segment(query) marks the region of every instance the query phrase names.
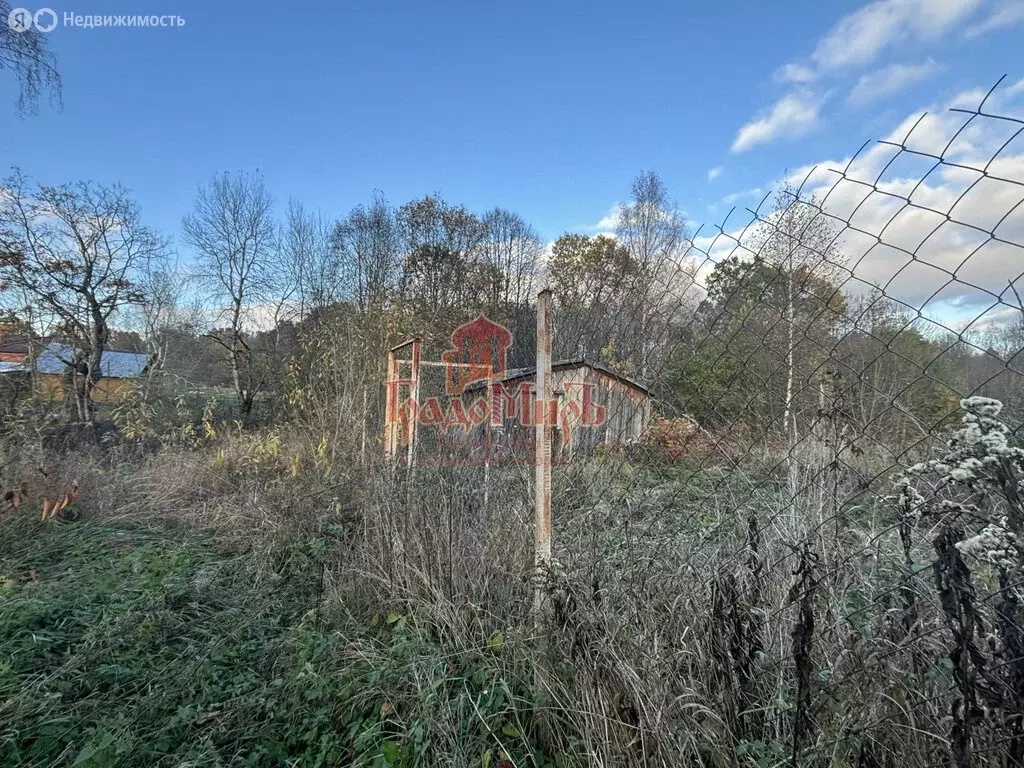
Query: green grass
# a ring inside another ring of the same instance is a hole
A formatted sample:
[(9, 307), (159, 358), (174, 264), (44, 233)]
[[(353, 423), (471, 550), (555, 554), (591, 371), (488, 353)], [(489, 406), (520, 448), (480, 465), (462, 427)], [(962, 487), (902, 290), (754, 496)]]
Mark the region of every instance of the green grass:
[(309, 700), (310, 689), (297, 687), (294, 675), (330, 641), (305, 627), (303, 594), (280, 573), (257, 574), (247, 556), (228, 557), (218, 554), (205, 536), (177, 531), (132, 530), (87, 523), (53, 525), (20, 521), (5, 526), (0, 558), (0, 763), (103, 765), (180, 764), (212, 765), (235, 761), (257, 766), (300, 754), (310, 764), (324, 763), (341, 749), (331, 735), (331, 709), (308, 700), (302, 708), (292, 706), (297, 693)]
[(0, 764), (101, 766), (188, 765), (412, 766), (446, 764), (493, 766), (503, 757), (513, 757), (516, 765), (547, 764), (528, 736), (530, 703), (523, 685), (507, 674), (505, 638), (497, 635), (479, 649), (446, 647), (431, 628), (389, 611), (353, 619), (350, 611), (323, 606), (334, 618), (319, 616), (318, 584), (324, 541), (277, 547), (273, 552), (224, 554), (206, 534), (173, 529), (121, 527), (90, 522), (44, 523), (23, 517), (0, 521)]

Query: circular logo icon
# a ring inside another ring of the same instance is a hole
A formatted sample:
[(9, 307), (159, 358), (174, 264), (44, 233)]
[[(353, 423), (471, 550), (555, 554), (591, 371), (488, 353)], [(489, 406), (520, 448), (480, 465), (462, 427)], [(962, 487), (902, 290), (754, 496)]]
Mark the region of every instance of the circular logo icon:
[(16, 32), (22, 33), (27, 31), (32, 27), (33, 21), (33, 15), (29, 10), (22, 8), (13, 8), (8, 15), (8, 24), (10, 28)]
[(33, 19), (35, 27), (41, 32), (51, 32), (57, 25), (57, 14), (53, 9), (47, 8), (40, 8), (34, 15)]

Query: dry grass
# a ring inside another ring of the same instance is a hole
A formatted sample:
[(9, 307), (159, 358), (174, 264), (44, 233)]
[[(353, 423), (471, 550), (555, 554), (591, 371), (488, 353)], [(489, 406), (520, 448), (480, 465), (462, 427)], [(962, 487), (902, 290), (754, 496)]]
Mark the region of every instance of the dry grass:
[[(998, 596), (1017, 594), (1005, 575), (979, 561), (956, 566), (958, 549), (933, 550), (952, 522), (901, 506), (884, 475), (865, 488), (865, 469), (840, 466), (821, 445), (803, 450), (796, 473), (771, 469), (782, 461), (762, 454), (743, 468), (673, 464), (643, 467), (618, 454), (559, 468), (555, 478), (555, 568), (546, 576), (550, 609), (539, 632), (530, 611), (532, 542), (528, 467), (491, 468), (484, 490), (480, 468), (399, 469), (374, 463), (322, 461), (310, 440), (291, 441), (287, 432), (228, 433), (187, 449), (169, 449), (125, 460), (116, 451), (63, 457), (56, 474), (80, 481), (82, 516), (108, 524), (158, 520), (215, 531), (222, 545), (274, 563), (300, 561), (316, 632), (336, 639), (330, 664), (349, 680), (349, 711), (386, 708), (386, 730), (360, 754), (389, 754), (373, 765), (488, 765), (509, 754), (520, 764), (598, 766), (703, 765), (831, 765), (928, 766), (945, 762), (960, 749), (1007, 759), (1019, 748), (1017, 634)], [(990, 517), (1010, 504), (993, 485), (984, 495), (946, 485), (941, 498), (983, 500)], [(288, 561), (289, 542), (299, 542), (317, 555)], [(979, 717), (963, 709), (972, 696), (988, 708)], [(958, 582), (935, 580), (943, 568), (956, 571)], [(957, 646), (972, 659), (954, 667)]]

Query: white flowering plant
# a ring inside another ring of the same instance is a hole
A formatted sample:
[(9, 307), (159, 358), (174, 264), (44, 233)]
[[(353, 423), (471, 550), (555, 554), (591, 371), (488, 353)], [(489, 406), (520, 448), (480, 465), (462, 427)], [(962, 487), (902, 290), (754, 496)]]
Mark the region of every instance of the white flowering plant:
[[(903, 523), (916, 523), (926, 517), (935, 522), (957, 522), (964, 530), (964, 538), (955, 545), (962, 554), (1005, 571), (1018, 570), (1024, 559), (1024, 449), (1013, 445), (1009, 428), (999, 417), (1003, 405), (998, 400), (977, 396), (961, 400), (960, 405), (964, 412), (961, 425), (948, 442), (948, 449), (944, 456), (912, 466), (896, 480), (896, 499)], [(921, 494), (920, 485), (930, 479), (930, 494)]]
[[(909, 562), (912, 528), (926, 520), (938, 529), (933, 542), (936, 558), (932, 566), (936, 589), (948, 632), (947, 658), (958, 695), (952, 709), (951, 746), (958, 763), (974, 749), (979, 725), (987, 720), (997, 737), (1013, 744), (1014, 765), (1024, 758), (1024, 619), (1024, 581), (1021, 577), (1024, 566), (1024, 450), (1012, 444), (1011, 431), (999, 417), (1003, 404), (985, 396), (962, 399), (962, 427), (949, 439), (944, 457), (913, 466), (896, 482), (900, 533)], [(979, 593), (978, 582), (991, 585), (984, 598)], [(928, 496), (919, 491), (925, 482), (931, 482)], [(908, 613), (917, 606), (915, 598), (908, 601)]]

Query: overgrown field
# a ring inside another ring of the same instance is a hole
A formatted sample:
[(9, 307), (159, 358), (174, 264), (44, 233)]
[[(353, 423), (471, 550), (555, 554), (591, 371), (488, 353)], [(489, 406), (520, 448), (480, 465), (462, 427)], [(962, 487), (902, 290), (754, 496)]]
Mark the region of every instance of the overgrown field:
[[(5, 465), (5, 488), (44, 458), (54, 460), (45, 482), (58, 489), (78, 481), (74, 514), (40, 522), (34, 489), (0, 523), (0, 763), (41, 765), (201, 765), (508, 766), (932, 766), (966, 755), (970, 765), (1013, 765), (1024, 753), (1024, 621), (1021, 491), (1024, 459), (990, 399), (964, 401), (963, 423), (908, 470), (882, 464), (876, 456), (841, 455), (824, 440), (788, 454), (658, 462), (614, 453), (556, 468), (553, 500), (555, 563), (547, 573), (533, 572), (529, 467), (393, 468), (359, 460), (331, 461), (299, 431), (222, 430), (146, 453), (126, 443), (59, 456), (26, 452)], [(543, 587), (544, 609), (538, 621), (532, 609), (534, 584)]]
[(355, 616), (336, 605), (328, 613), (318, 598), (318, 576), (325, 542), (316, 541), (264, 551), (224, 552), (205, 534), (165, 527), (142, 527), (88, 522), (51, 524), (15, 518), (2, 523), (0, 626), (0, 763), (7, 765), (330, 765), (403, 766), (433, 763), (443, 752), (454, 764), (497, 765), (499, 754), (547, 762), (528, 742), (529, 708), (505, 639), (500, 633), (476, 650), (447, 647), (411, 618), (390, 612)]

